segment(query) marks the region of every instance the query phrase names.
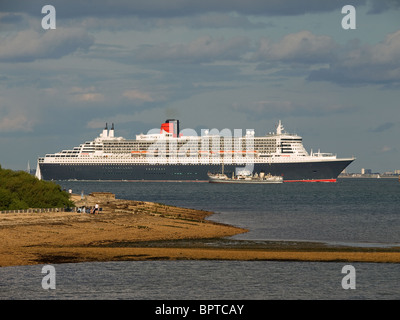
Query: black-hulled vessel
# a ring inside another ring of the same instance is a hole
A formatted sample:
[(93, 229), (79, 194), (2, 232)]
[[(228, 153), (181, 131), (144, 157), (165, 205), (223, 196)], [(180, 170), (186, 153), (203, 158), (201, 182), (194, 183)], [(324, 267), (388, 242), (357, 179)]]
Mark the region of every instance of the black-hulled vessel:
[(286, 133), (279, 121), (276, 132), (263, 136), (256, 137), (253, 130), (248, 130), (244, 135), (238, 134), (238, 130), (234, 130), (234, 134), (228, 135), (227, 131), (209, 130), (203, 130), (200, 136), (193, 134), (194, 130), (185, 130), (191, 131), (192, 135), (184, 135), (179, 128), (179, 121), (171, 118), (161, 125), (160, 133), (139, 134), (132, 140), (114, 136), (114, 124), (109, 131), (107, 125), (99, 137), (70, 150), (66, 150), (53, 154), (48, 154), (38, 159), (36, 174), (38, 178), (48, 180), (101, 180), (134, 181), (138, 180), (167, 181), (208, 181), (208, 172), (220, 172), (223, 165), (227, 174), (235, 173), (244, 169), (254, 172), (267, 172), (274, 176), (282, 176), (285, 182), (303, 181), (312, 182), (320, 181), (327, 182), (335, 182), (339, 175), (355, 158), (338, 158), (332, 154), (318, 152), (310, 154), (304, 149), (301, 136)]

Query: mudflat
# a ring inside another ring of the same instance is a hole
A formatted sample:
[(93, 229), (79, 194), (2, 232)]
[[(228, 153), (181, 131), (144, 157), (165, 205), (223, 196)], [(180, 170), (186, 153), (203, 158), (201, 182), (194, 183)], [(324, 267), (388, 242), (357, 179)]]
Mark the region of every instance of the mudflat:
[(83, 198), (79, 195), (70, 195), (77, 206), (95, 207), (96, 202), (102, 210), (97, 214), (69, 212), (29, 213), (10, 213), (0, 214), (0, 266), (8, 266), (99, 261), (107, 261), (201, 259), (214, 260), (266, 260), (375, 262), (400, 263), (400, 248), (358, 248), (338, 246), (328, 246), (321, 243), (273, 241), (260, 243), (249, 241), (232, 241), (227, 237), (249, 231), (242, 228), (213, 222), (206, 219), (212, 212), (172, 206), (150, 202), (116, 199), (114, 195), (107, 193), (94, 193)]

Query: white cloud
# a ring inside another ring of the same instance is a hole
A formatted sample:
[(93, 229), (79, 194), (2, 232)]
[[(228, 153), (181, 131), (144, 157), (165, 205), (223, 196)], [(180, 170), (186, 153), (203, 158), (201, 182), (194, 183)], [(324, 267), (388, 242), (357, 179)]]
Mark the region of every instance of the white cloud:
[(134, 89), (132, 90), (128, 90), (123, 93), (123, 95), (124, 97), (129, 99), (130, 100), (141, 102), (152, 102), (156, 100), (152, 97), (151, 97), (149, 93)]
[(104, 95), (101, 93), (95, 92), (97, 91), (93, 86), (88, 88), (83, 88), (75, 87), (71, 88), (70, 93), (75, 101), (88, 102), (99, 102), (104, 101)]
[(75, 96), (77, 100), (85, 102), (99, 102), (104, 100), (104, 96), (102, 94), (98, 93), (87, 93), (83, 94), (80, 94)]
[(32, 119), (30, 119), (23, 114), (17, 113), (18, 114), (12, 113), (7, 115), (0, 118), (0, 132), (18, 132), (16, 131), (28, 132), (32, 131), (33, 124), (34, 124)]
[(385, 146), (382, 147), (380, 151), (383, 153), (389, 153), (396, 152), (397, 150), (396, 148), (385, 145)]

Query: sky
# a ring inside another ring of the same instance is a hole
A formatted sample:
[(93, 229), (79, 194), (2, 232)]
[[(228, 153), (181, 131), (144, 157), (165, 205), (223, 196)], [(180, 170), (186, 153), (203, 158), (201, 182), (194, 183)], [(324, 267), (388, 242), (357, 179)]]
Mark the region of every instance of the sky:
[[(107, 123), (115, 125), (115, 135), (130, 138), (160, 126), (168, 118), (180, 119), (180, 127), (194, 129), (200, 135), (202, 129), (254, 129), (258, 137), (273, 131), (281, 119), (286, 131), (300, 135), (307, 151), (331, 152), (340, 157), (356, 156), (356, 161), (348, 167), (348, 172), (360, 172), (362, 167), (377, 172), (400, 170), (400, 0), (217, 0), (145, 0), (88, 0), (84, 1), (48, 0), (1, 0), (0, 5), (0, 166), (15, 170), (26, 170), (28, 162), (35, 169), (38, 157), (77, 146), (98, 136)], [(344, 29), (341, 21), (349, 16), (341, 11), (346, 4), (355, 7), (355, 29)], [(41, 21), (50, 22), (41, 8), (49, 4), (55, 8), (55, 29), (44, 29)]]

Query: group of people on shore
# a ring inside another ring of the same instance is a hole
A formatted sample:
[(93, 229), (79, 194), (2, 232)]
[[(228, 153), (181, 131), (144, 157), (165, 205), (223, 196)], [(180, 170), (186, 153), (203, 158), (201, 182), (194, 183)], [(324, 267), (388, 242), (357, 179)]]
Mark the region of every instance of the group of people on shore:
[[(101, 211), (98, 204), (96, 203), (94, 207), (82, 206), (77, 208), (76, 212), (79, 213), (83, 213), (96, 214), (94, 215), (99, 214), (99, 211)], [(81, 200), (84, 200), (84, 192), (82, 189), (81, 194)], [(69, 189), (68, 192), (71, 197), (72, 195), (72, 189)]]
[(96, 205), (93, 207), (89, 207), (83, 206), (78, 208), (77, 211), (79, 213), (83, 213), (96, 214), (94, 215), (99, 214), (100, 208), (99, 210), (99, 206), (96, 202)]

